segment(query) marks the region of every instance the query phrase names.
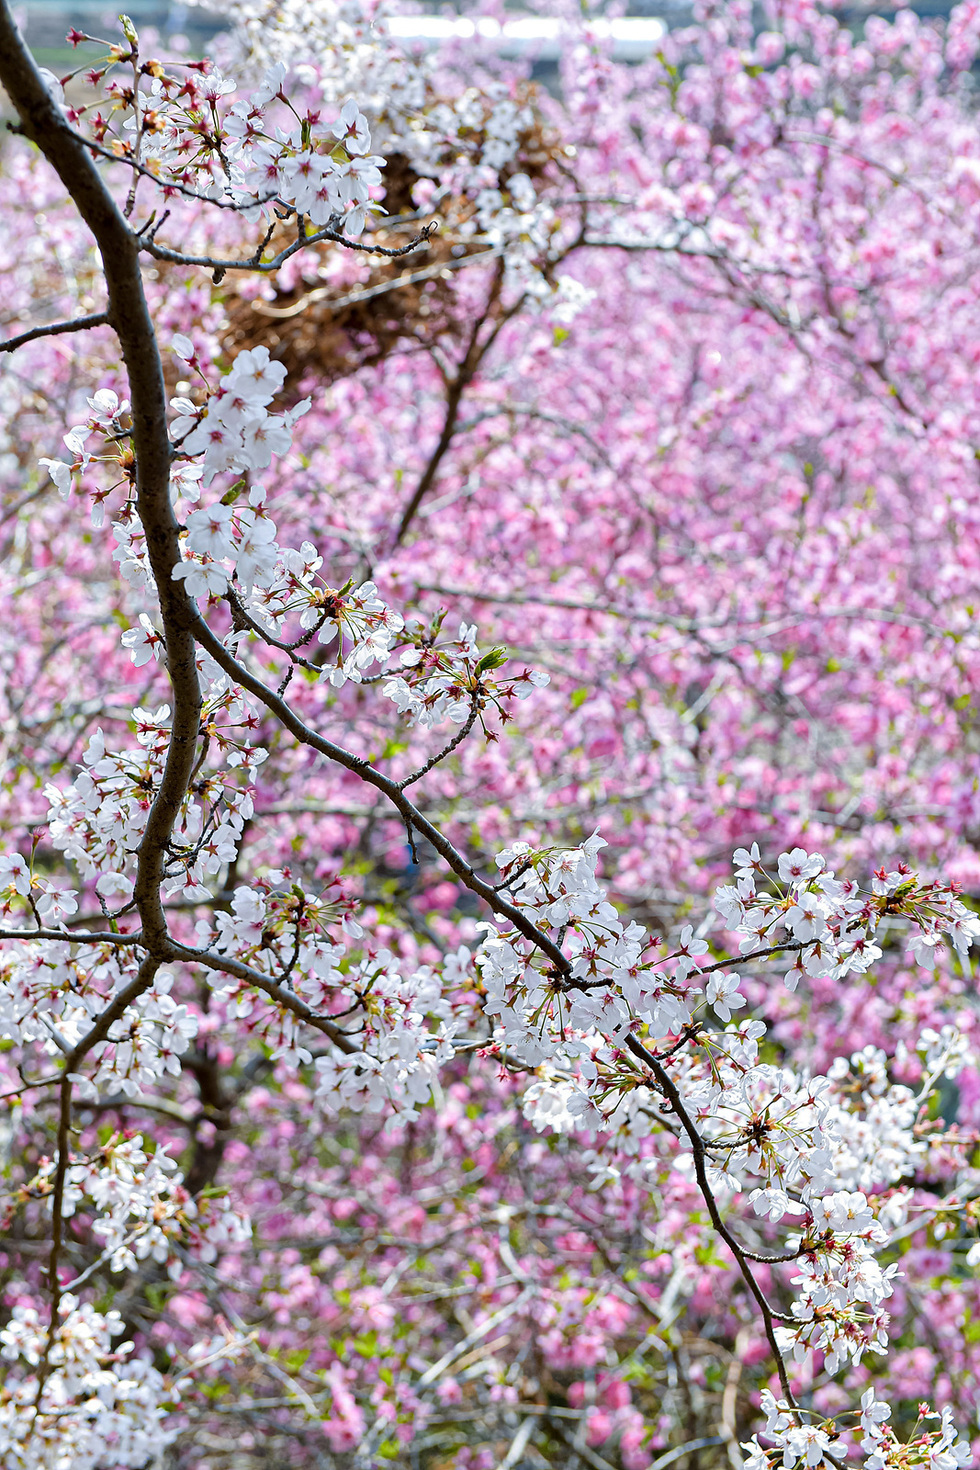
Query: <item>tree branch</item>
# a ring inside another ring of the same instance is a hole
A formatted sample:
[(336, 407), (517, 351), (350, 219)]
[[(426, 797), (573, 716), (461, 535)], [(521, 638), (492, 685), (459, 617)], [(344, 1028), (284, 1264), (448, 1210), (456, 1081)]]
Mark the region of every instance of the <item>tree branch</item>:
[(440, 437), (417, 485), (404, 510), (394, 538), (393, 549), (400, 545), (417, 513), (422, 501), (434, 482), (441, 463), (452, 442), (462, 400), (485, 355), (509, 314), (500, 319), (487, 341), (480, 343), (480, 333), (499, 300), (504, 278), (503, 261), (496, 267), (484, 307), (471, 329), (465, 352), (447, 389), (446, 408)]
[(119, 947), (126, 947), (143, 944), (142, 936), (139, 932), (132, 934), (120, 934), (111, 932), (85, 933), (47, 929), (14, 929), (0, 931), (0, 940), (36, 940), (40, 939), (68, 943), (106, 944)]
[(0, 344), (0, 353), (11, 352), (32, 341), (40, 338), (77, 332), (109, 324), (109, 314), (103, 312), (45, 326), (38, 326)]
[(325, 228), (292, 243), (267, 263), (254, 256), (244, 260), (232, 260), (209, 256), (196, 256), (169, 249), (148, 238), (140, 240), (140, 249), (158, 259), (180, 265), (195, 265), (210, 269), (220, 277), (230, 270), (255, 271), (261, 273), (274, 273), (289, 259), (300, 250), (323, 241), (331, 241), (353, 251), (393, 258), (398, 258), (413, 252), (427, 242), (435, 225), (426, 227), (413, 240), (403, 247), (393, 248), (361, 244), (334, 230)]
[(714, 1228), (728, 1246), (735, 1258), (741, 1273), (760, 1310), (766, 1337), (775, 1360), (781, 1388), (787, 1403), (793, 1409), (798, 1408), (791, 1391), (785, 1363), (776, 1339), (773, 1312), (752, 1271), (742, 1247), (726, 1226), (707, 1178), (705, 1144), (694, 1122), (687, 1111), (677, 1087), (663, 1066), (633, 1035), (626, 1038), (627, 1047), (649, 1068), (691, 1142), (696, 1178)]

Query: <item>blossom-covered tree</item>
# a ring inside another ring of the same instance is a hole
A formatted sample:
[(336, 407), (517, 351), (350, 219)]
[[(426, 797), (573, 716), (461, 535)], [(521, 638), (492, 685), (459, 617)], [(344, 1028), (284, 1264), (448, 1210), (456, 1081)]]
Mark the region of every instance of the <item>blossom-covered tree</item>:
[(976, 740), (980, 142), (972, 84), (980, 6), (961, 4), (943, 26), (902, 13), (852, 29), (806, 0), (771, 0), (761, 34), (742, 0), (707, 6), (641, 67), (616, 67), (582, 14), (568, 15), (555, 97), (472, 42), (418, 55), (391, 36), (383, 8), (238, 6), (213, 61), (162, 58), (125, 17), (118, 41), (73, 35), (81, 70), (61, 80), (37, 71), (6, 8), (0, 14), (0, 76), (16, 121), (3, 157), (3, 719), (0, 1117), (5, 1154), (0, 1448), (12, 1467), (593, 1466), (597, 1468), (969, 1465), (978, 1394), (980, 1037), (970, 949), (979, 934)]

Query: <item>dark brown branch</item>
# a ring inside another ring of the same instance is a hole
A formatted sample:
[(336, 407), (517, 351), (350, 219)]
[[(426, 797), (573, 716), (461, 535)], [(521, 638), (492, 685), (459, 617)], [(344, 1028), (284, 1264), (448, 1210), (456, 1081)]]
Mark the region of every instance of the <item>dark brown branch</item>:
[(715, 1229), (728, 1246), (735, 1258), (744, 1279), (759, 1308), (766, 1337), (775, 1360), (781, 1388), (787, 1404), (794, 1410), (797, 1406), (791, 1391), (785, 1363), (776, 1339), (773, 1310), (754, 1276), (743, 1248), (726, 1226), (707, 1178), (705, 1143), (684, 1104), (678, 1089), (664, 1067), (634, 1036), (629, 1035), (626, 1044), (635, 1056), (647, 1066), (653, 1074), (659, 1087), (690, 1140), (698, 1185)]
[(140, 240), (140, 249), (158, 259), (180, 265), (197, 265), (211, 270), (220, 276), (231, 270), (245, 270), (272, 273), (278, 270), (285, 261), (304, 248), (325, 241), (331, 241), (351, 250), (391, 258), (398, 258), (413, 252), (427, 242), (434, 228), (428, 226), (407, 245), (397, 248), (368, 245), (354, 241), (336, 231), (325, 228), (292, 243), (269, 261), (263, 262), (257, 255), (244, 260), (224, 260), (217, 257), (188, 255), (157, 244), (151, 239)]
[(359, 1049), (351, 1043), (347, 1035), (327, 1017), (318, 1014), (291, 990), (283, 986), (272, 977), (233, 957), (221, 955), (209, 950), (198, 950), (171, 941), (170, 958), (177, 959), (241, 979), (260, 990), (271, 999), (326, 1036), (345, 1054), (355, 1054)]
[(100, 254), (107, 288), (107, 320), (117, 335), (129, 382), (136, 475), (136, 506), (144, 532), (163, 622), (174, 712), (164, 771), (138, 848), (135, 899), (142, 923), (143, 943), (148, 951), (134, 979), (107, 1006), (88, 1033), (67, 1054), (61, 1086), (57, 1161), (52, 1201), (52, 1241), (48, 1270), (51, 1304), (48, 1337), (39, 1371), (36, 1403), (40, 1404), (58, 1324), (61, 1290), (58, 1275), (63, 1229), (64, 1188), (69, 1156), (73, 1084), (70, 1077), (131, 1003), (152, 985), (169, 935), (161, 895), (167, 846), (188, 787), (200, 725), (201, 698), (191, 624), (196, 613), (183, 587), (172, 580), (171, 572), (180, 559), (177, 527), (169, 492), (171, 449), (167, 429), (167, 399), (159, 351), (142, 281), (140, 259), (141, 242), (124, 217), (84, 143), (80, 142), (49, 92), (13, 20), (7, 0), (0, 0), (0, 80), (24, 132), (54, 169), (93, 236)]
[(143, 926), (144, 942), (151, 950), (166, 939), (167, 929), (160, 893), (166, 846), (187, 788), (199, 730), (201, 702), (191, 624), (193, 610), (181, 584), (173, 582), (171, 572), (179, 560), (178, 529), (169, 494), (171, 451), (167, 430), (167, 399), (160, 357), (142, 281), (139, 256), (144, 247), (120, 211), (89, 152), (50, 95), (12, 19), (7, 0), (0, 0), (0, 79), (24, 131), (54, 168), (95, 240), (101, 256), (108, 294), (107, 318), (118, 338), (129, 380), (133, 444), (136, 461), (137, 508), (156, 585), (164, 627), (168, 667), (174, 694), (174, 716), (164, 773), (148, 817), (138, 855), (135, 895)]
[(499, 301), (504, 275), (504, 264), (501, 260), (496, 267), (484, 307), (471, 330), (465, 352), (454, 376), (448, 384), (443, 425), (437, 444), (402, 515), (393, 543), (394, 548), (401, 544), (425, 496), (433, 485), (441, 463), (452, 442), (463, 398), (486, 353), (512, 312), (501, 316), (489, 338), (481, 343), (481, 331)]
[(71, 943), (82, 943), (105, 944), (122, 947), (142, 944), (141, 933), (121, 934), (111, 932), (85, 933), (46, 929), (13, 929), (0, 931), (0, 940), (35, 940), (40, 939)]
[(0, 344), (0, 353), (11, 352), (32, 341), (41, 338), (66, 334), (98, 327), (109, 323), (108, 313), (97, 313), (67, 321), (44, 326), (38, 326)]
[(365, 760), (322, 736), (306, 724), (285, 701), (232, 656), (202, 618), (197, 614), (195, 629), (198, 641), (233, 680), (257, 698), (298, 740), (351, 772), (386, 796), (404, 820), (410, 822), (416, 831), (431, 844), (468, 888), (484, 900), (495, 913), (504, 918), (546, 955), (561, 975), (570, 971), (568, 958), (521, 910), (501, 898), (492, 885), (480, 877), (472, 866), (445, 836), (407, 797), (397, 782), (377, 770)]

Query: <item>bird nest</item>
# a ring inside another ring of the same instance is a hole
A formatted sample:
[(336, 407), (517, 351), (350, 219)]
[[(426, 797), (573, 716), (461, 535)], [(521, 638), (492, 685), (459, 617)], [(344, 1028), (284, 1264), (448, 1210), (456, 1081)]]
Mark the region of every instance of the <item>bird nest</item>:
[[(372, 243), (396, 249), (408, 243), (430, 218), (437, 230), (419, 250), (396, 259), (349, 255), (335, 243), (323, 242), (304, 251), (298, 273), (285, 285), (274, 276), (264, 291), (257, 295), (254, 278), (225, 279), (221, 288), (226, 317), (224, 340), (229, 357), (263, 344), (287, 369), (287, 386), (295, 392), (305, 378), (328, 383), (380, 362), (397, 349), (460, 337), (467, 327), (467, 314), (459, 299), (458, 280), (461, 268), (475, 256), (488, 255), (488, 245), (471, 231), (477, 205), (467, 194), (440, 199), (437, 214), (419, 217), (413, 190), (421, 178), (405, 155), (389, 155), (384, 172), (386, 221), (372, 236)], [(514, 173), (525, 173), (539, 193), (556, 179), (563, 155), (557, 135), (547, 128), (532, 106), (534, 121), (520, 136), (516, 157), (499, 171), (497, 187), (504, 191)], [(277, 228), (269, 249), (283, 248), (295, 239), (295, 222), (290, 219)], [(471, 145), (477, 158), (483, 139), (475, 131)], [(529, 85), (522, 104), (533, 103), (534, 88)]]

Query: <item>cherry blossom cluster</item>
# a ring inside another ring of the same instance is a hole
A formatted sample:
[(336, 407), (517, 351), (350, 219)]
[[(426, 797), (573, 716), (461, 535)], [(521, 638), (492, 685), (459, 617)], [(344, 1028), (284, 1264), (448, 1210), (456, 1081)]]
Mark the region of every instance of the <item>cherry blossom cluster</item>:
[[(334, 649), (318, 666), (337, 688), (349, 680), (359, 683), (372, 663), (386, 664), (395, 645), (401, 645), (399, 672), (386, 679), (381, 691), (411, 723), (430, 729), (448, 719), (458, 725), (477, 718), (486, 732), (485, 716), (491, 709), (506, 723), (510, 705), (549, 681), (540, 669), (494, 679), (493, 674), (507, 659), (502, 649), (479, 651), (475, 626), (461, 625), (457, 639), (442, 637), (443, 613), (429, 625), (417, 617), (408, 624), (379, 598), (374, 582), (331, 588), (318, 575), (324, 561), (308, 541), (297, 550), (278, 546), (275, 523), (265, 511), (265, 488), (253, 484), (243, 505), (236, 493), (191, 511), (184, 522), (183, 557), (172, 573), (192, 597), (220, 597), (233, 585), (259, 620), (254, 629), (261, 635), (267, 623), (279, 630), (293, 617), (301, 630), (295, 649), (315, 640)], [(268, 405), (284, 383), (285, 370), (264, 347), (241, 352), (202, 410), (183, 397), (172, 401), (180, 416), (170, 428), (181, 457), (171, 476), (176, 494), (191, 505), (218, 472), (247, 473), (269, 468), (273, 454), (284, 454), (290, 446), (293, 425), (309, 407), (309, 399), (282, 415), (269, 414)], [(150, 772), (134, 768), (128, 756), (110, 757), (93, 745), (85, 759), (91, 770), (82, 782), (111, 779), (119, 794), (128, 781), (129, 798), (104, 807), (103, 822), (112, 850), (103, 850), (89, 832), (85, 842), (92, 863), (134, 849)], [(107, 389), (88, 399), (92, 412), (88, 425), (70, 430), (64, 441), (76, 456), (72, 464), (48, 459), (41, 461), (64, 495), (69, 493), (73, 475), (88, 470), (95, 460), (83, 450), (84, 438), (97, 428), (112, 444), (107, 460), (131, 471), (132, 455), (114, 442), (128, 437), (127, 405)], [(152, 577), (141, 529), (129, 500), (113, 526), (120, 573), (134, 588), (152, 591)], [(122, 635), (137, 668), (163, 655), (163, 639), (147, 613), (140, 613), (138, 624)], [(208, 840), (208, 858), (220, 861), (235, 837), (236, 817), (231, 811)], [(137, 711), (137, 724), (155, 719), (158, 731), (157, 766), (164, 756), (166, 709), (151, 716)], [(198, 362), (191, 340), (179, 335), (172, 344), (176, 353), (193, 367)], [(77, 858), (79, 849), (66, 840), (71, 821), (63, 815), (54, 830), (62, 849)], [(246, 765), (264, 758), (259, 751), (241, 757)], [(98, 491), (94, 501), (99, 515), (106, 491)], [(55, 792), (53, 799), (62, 803), (70, 798)]]
[(132, 1342), (112, 1343), (125, 1330), (118, 1312), (101, 1313), (69, 1292), (60, 1297), (55, 1331), (34, 1305), (15, 1304), (8, 1323), (0, 1332), (0, 1356), (9, 1364), (0, 1405), (0, 1450), (6, 1463), (28, 1470), (48, 1470), (70, 1458), (80, 1470), (101, 1470), (109, 1447), (117, 1465), (137, 1468), (159, 1454), (174, 1436), (167, 1415), (179, 1394), (144, 1356), (134, 1355)]
[(482, 653), (476, 642), (477, 626), (460, 623), (457, 638), (441, 636), (444, 614), (440, 614), (428, 625), (418, 617), (407, 622), (403, 642), (407, 644), (399, 658), (399, 671), (383, 683), (381, 693), (393, 702), (401, 714), (424, 728), (431, 728), (447, 719), (461, 726), (471, 718), (478, 718), (487, 737), (493, 739), (485, 723), (485, 714), (493, 709), (504, 724), (511, 718), (510, 707), (514, 700), (522, 701), (549, 683), (549, 676), (541, 670), (523, 670), (520, 674), (493, 676), (509, 660), (504, 650), (497, 647)]
[[(229, 150), (231, 192), (243, 206), (246, 218), (253, 217), (272, 199), (291, 206), (298, 215), (307, 217), (315, 228), (328, 226), (356, 236), (362, 232), (370, 212), (384, 213), (372, 200), (372, 190), (381, 184), (384, 158), (371, 154), (371, 135), (367, 119), (352, 100), (346, 101), (336, 121), (327, 126), (315, 112), (306, 114), (297, 127), (270, 133), (262, 110), (271, 96), (281, 97), (287, 68), (280, 62), (265, 75), (261, 88), (245, 103), (234, 103), (225, 121), (225, 132), (235, 141)], [(249, 208), (253, 197), (262, 202)]]
[[(940, 1428), (917, 1433), (907, 1442), (900, 1442), (887, 1422), (892, 1408), (878, 1397), (873, 1386), (864, 1391), (858, 1416), (865, 1470), (909, 1470), (919, 1466), (934, 1470), (958, 1470), (972, 1461), (971, 1445), (959, 1438), (950, 1408), (940, 1413), (921, 1408), (915, 1429), (921, 1432), (926, 1419), (941, 1419)], [(762, 1409), (766, 1416), (765, 1438), (771, 1442), (771, 1447), (762, 1447), (757, 1436), (742, 1446), (748, 1453), (745, 1463), (749, 1470), (774, 1470), (778, 1467), (833, 1465), (846, 1457), (848, 1447), (831, 1421), (803, 1424), (785, 1401), (778, 1401), (769, 1390), (762, 1391)]]
[[(509, 707), (549, 683), (544, 671), (524, 669), (520, 674), (493, 676), (508, 659), (502, 648), (481, 652), (476, 642), (476, 625), (461, 624), (457, 639), (442, 636), (444, 612), (429, 624), (417, 617), (407, 621), (380, 598), (373, 581), (332, 588), (318, 575), (324, 561), (310, 542), (297, 550), (277, 546), (274, 523), (263, 513), (264, 490), (254, 486), (246, 508), (224, 501), (193, 511), (186, 521), (185, 559), (173, 570), (192, 596), (219, 595), (229, 586), (223, 563), (235, 562), (235, 575), (257, 620), (255, 630), (260, 636), (294, 618), (303, 632), (288, 648), (292, 652), (315, 641), (333, 650), (314, 664), (304, 660), (304, 667), (319, 668), (333, 686), (362, 681), (372, 664), (387, 664), (397, 646), (401, 648), (397, 673), (387, 677), (380, 690), (412, 724), (431, 729), (447, 719), (459, 725), (476, 718), (487, 733), (486, 715), (493, 710), (504, 724), (511, 718)], [(144, 615), (143, 632), (133, 629), (123, 636), (136, 661), (144, 662), (162, 646)]]
[(791, 1309), (795, 1325), (777, 1327), (777, 1340), (784, 1351), (802, 1361), (807, 1351), (820, 1350), (831, 1374), (849, 1357), (857, 1364), (867, 1349), (882, 1353), (888, 1351), (887, 1316), (881, 1305), (892, 1293), (891, 1279), (900, 1271), (895, 1262), (883, 1269), (874, 1258), (873, 1245), (886, 1243), (889, 1235), (874, 1216), (863, 1192), (838, 1191), (812, 1203), (813, 1223), (804, 1239), (790, 1235), (786, 1244), (799, 1252), (798, 1273), (791, 1279), (799, 1294)]
[[(99, 899), (126, 907), (132, 899), (137, 848), (145, 819), (161, 777), (170, 737), (171, 709), (165, 705), (153, 710), (133, 710), (137, 746), (109, 751), (101, 729), (92, 736), (83, 756), (84, 768), (67, 789), (49, 785), (48, 833), (54, 846), (76, 865), (84, 878), (95, 878)], [(206, 711), (208, 743), (224, 758), (216, 768), (202, 770), (195, 791), (187, 793), (169, 847), (165, 885), (168, 893), (209, 894), (206, 883), (233, 855), (244, 825), (252, 811), (251, 776), (266, 758), (266, 752), (242, 737), (238, 727), (248, 718), (239, 694), (221, 690), (221, 678)], [(145, 628), (142, 641), (131, 640), (135, 659), (140, 657), (140, 648), (156, 638), (151, 628)]]
[[(487, 1013), (499, 1017), (500, 1040), (540, 1062), (563, 1044), (566, 1033), (597, 1031), (613, 1039), (623, 1037), (638, 1020), (655, 1036), (680, 1035), (691, 1022), (701, 989), (687, 983), (707, 969), (705, 1000), (725, 1022), (741, 1004), (737, 978), (702, 960), (708, 951), (707, 941), (685, 925), (671, 954), (655, 956), (650, 938), (636, 922), (623, 923), (595, 877), (597, 857), (605, 842), (598, 834), (573, 852), (536, 851), (524, 842), (502, 852), (497, 860), (512, 900), (557, 942), (566, 944), (570, 963), (568, 981), (547, 973), (548, 963), (526, 948), (517, 931), (489, 925), (480, 961), (488, 997)], [(872, 941), (883, 917), (908, 919), (932, 940), (948, 936), (961, 954), (980, 933), (980, 924), (949, 888), (933, 883), (920, 888), (910, 871), (874, 877), (871, 893), (862, 893), (856, 884), (838, 882), (821, 857), (797, 849), (779, 857), (778, 869), (788, 887), (771, 898), (757, 896), (752, 867), (758, 860), (758, 849), (735, 853), (739, 885), (720, 889), (714, 903), (741, 938), (742, 955), (799, 950), (799, 957), (784, 978), (792, 990), (804, 973), (839, 976), (871, 964), (882, 952)]]
[[(331, 123), (313, 109), (300, 116), (285, 92), (287, 67), (281, 61), (269, 67), (249, 97), (227, 103), (239, 86), (209, 62), (165, 63), (141, 56), (139, 36), (131, 21), (123, 16), (124, 39), (92, 65), (81, 68), (90, 87), (105, 86), (97, 102), (66, 107), (70, 122), (88, 122), (93, 139), (110, 154), (148, 172), (168, 196), (190, 192), (209, 200), (234, 204), (247, 219), (255, 219), (275, 205), (288, 207), (314, 224), (360, 235), (372, 206), (371, 190), (380, 184), (382, 159), (371, 154), (370, 127), (355, 103), (349, 99)], [(75, 46), (95, 40), (73, 29), (69, 38)], [(59, 100), (65, 105), (60, 80), (51, 78)]]
[[(179, 415), (171, 424), (171, 434), (176, 450), (188, 457), (203, 456), (204, 483), (208, 485), (216, 473), (223, 470), (252, 471), (268, 468), (274, 454), (283, 454), (290, 446), (292, 425), (310, 406), (309, 398), (285, 416), (269, 415), (267, 406), (282, 388), (287, 373), (281, 363), (271, 361), (268, 348), (262, 347), (238, 353), (228, 374), (222, 378), (203, 409), (198, 409), (190, 399), (175, 398), (171, 405)], [(175, 354), (193, 367), (198, 365), (192, 341), (179, 333), (172, 343)], [(184, 489), (185, 498), (197, 498)]]
[[(99, 389), (86, 399), (90, 412), (85, 423), (71, 427), (64, 436), (64, 443), (72, 457), (70, 461), (42, 457), (38, 463), (47, 471), (62, 497), (67, 499), (70, 494), (74, 475), (80, 476), (96, 463), (111, 465), (123, 476), (126, 469), (132, 470), (133, 458), (123, 454), (115, 441), (125, 436), (130, 426), (128, 416), (130, 404), (110, 389)], [(93, 497), (93, 525), (100, 526), (104, 519), (103, 502), (107, 491), (100, 488)], [(94, 432), (100, 433), (104, 441), (103, 450), (99, 456), (92, 455), (85, 447), (86, 441)]]
[[(148, 1157), (141, 1134), (126, 1138), (115, 1135), (93, 1156), (69, 1163), (64, 1178), (62, 1212), (68, 1219), (84, 1202), (94, 1214), (91, 1229), (102, 1250), (102, 1257), (112, 1271), (137, 1270), (139, 1261), (151, 1260), (166, 1269), (172, 1281), (179, 1280), (184, 1266), (176, 1248), (181, 1245), (206, 1260), (213, 1259), (221, 1246), (247, 1241), (250, 1231), (249, 1222), (233, 1209), (224, 1195), (196, 1201), (188, 1195), (176, 1164), (161, 1147)], [(25, 1198), (51, 1198), (56, 1161), (46, 1160), (23, 1192)]]
[(499, 854), (496, 861), (515, 904), (533, 916), (542, 931), (567, 942), (571, 963), (569, 982), (547, 974), (547, 961), (512, 928), (500, 929), (490, 922), (478, 959), (486, 993), (485, 1012), (496, 1020), (495, 1038), (533, 1066), (570, 1049), (589, 1049), (573, 1040), (574, 1034), (597, 1031), (615, 1041), (625, 1035), (636, 1018), (645, 1022), (653, 1035), (679, 1034), (692, 1018), (691, 999), (683, 983), (697, 965), (689, 950), (702, 953), (708, 947), (684, 932), (674, 975), (656, 975), (651, 962), (642, 960), (650, 941), (636, 922), (623, 923), (594, 876), (599, 852), (606, 842), (596, 833), (578, 849), (568, 852), (536, 852), (526, 843), (517, 843)]
[[(886, 1082), (883, 1056), (871, 1048), (835, 1065), (833, 1077), (809, 1077), (759, 1062), (758, 1044), (766, 1029), (757, 1023), (711, 1035), (693, 1022), (700, 989), (687, 983), (707, 967), (707, 943), (682, 930), (667, 986), (652, 983), (664, 959), (643, 959), (651, 945), (637, 924), (623, 925), (594, 877), (600, 838), (571, 853), (536, 853), (523, 843), (498, 858), (516, 906), (535, 914), (537, 926), (565, 948), (571, 962), (567, 981), (530, 958), (516, 931), (491, 926), (479, 957), (496, 1044), (533, 1065), (548, 1061), (547, 1075), (529, 1089), (524, 1106), (536, 1128), (614, 1133), (617, 1152), (638, 1153), (643, 1113), (655, 1105), (655, 1088), (624, 1049), (638, 1022), (665, 1052), (665, 1064), (707, 1148), (706, 1176), (714, 1191), (736, 1191), (761, 1178), (750, 1196), (756, 1212), (776, 1222), (788, 1213), (806, 1216), (806, 1233), (786, 1241), (797, 1263), (794, 1325), (776, 1329), (780, 1348), (802, 1360), (808, 1351), (820, 1350), (830, 1373), (846, 1360), (887, 1349), (885, 1302), (898, 1266), (880, 1267), (873, 1251), (890, 1237), (864, 1192), (897, 1182), (927, 1151), (918, 1126), (923, 1097), (960, 1048), (957, 1033), (926, 1038), (923, 1048), (934, 1067), (922, 1094)], [(977, 924), (961, 902), (935, 884), (920, 888), (913, 874), (876, 876), (870, 896), (826, 873), (822, 859), (799, 849), (781, 856), (777, 867), (790, 888), (764, 912), (762, 924), (748, 911), (746, 951), (773, 940), (777, 901), (795, 948), (801, 928), (816, 922), (799, 914), (819, 910), (821, 928), (805, 937), (827, 948), (842, 929), (853, 944), (885, 912), (927, 926), (927, 932), (950, 933), (959, 949)], [(715, 983), (707, 997), (728, 1021), (733, 989)], [(749, 894), (752, 855), (739, 851), (741, 899)], [(884, 1211), (893, 1228), (905, 1219), (899, 1198)], [(683, 1153), (675, 1166), (692, 1173), (694, 1155)], [(611, 1177), (599, 1150), (595, 1157), (598, 1177)], [(639, 1087), (647, 1093), (647, 1103), (623, 1097)]]
[[(218, 914), (216, 934), (202, 921), (197, 927), (200, 947), (231, 956), (288, 988), (318, 1016), (334, 1018), (349, 1043), (346, 1049), (317, 1056), (317, 1095), (330, 1111), (349, 1109), (378, 1112), (394, 1105), (401, 1121), (415, 1116), (413, 1109), (429, 1100), (441, 1066), (454, 1056), (449, 1003), (442, 988), (460, 974), (460, 961), (447, 964), (444, 977), (425, 967), (404, 977), (395, 958), (384, 949), (359, 960), (350, 950), (364, 935), (353, 915), (353, 901), (341, 894), (305, 892), (275, 871), (251, 887), (237, 888), (227, 912)], [(227, 1017), (243, 1021), (270, 1046), (273, 1058), (296, 1064), (313, 1061), (295, 1014), (284, 1003), (266, 1003), (246, 977), (213, 989), (215, 1000), (224, 1006)]]
[[(800, 952), (785, 981), (792, 990), (803, 974), (843, 979), (849, 974), (864, 973), (883, 953), (876, 939), (883, 922), (901, 916), (913, 922), (909, 954), (920, 964), (932, 968), (936, 950), (947, 938), (962, 957), (980, 934), (980, 922), (959, 899), (954, 888), (938, 883), (920, 886), (907, 865), (892, 872), (876, 871), (870, 892), (861, 892), (852, 881), (838, 881), (820, 854), (808, 854), (800, 847), (778, 857), (778, 881), (772, 879), (762, 866), (758, 844), (735, 853), (737, 884), (718, 890), (714, 902), (730, 927), (741, 935), (742, 953), (778, 944), (781, 939)], [(760, 893), (757, 888), (758, 880), (766, 887)]]
[(381, 601), (373, 581), (354, 585), (352, 580), (339, 588), (332, 588), (317, 575), (324, 561), (310, 542), (303, 542), (299, 550), (283, 549), (268, 584), (254, 592), (250, 607), (277, 630), (292, 616), (303, 631), (297, 647), (314, 639), (328, 647), (335, 644), (333, 654), (323, 666), (332, 685), (339, 687), (349, 680), (359, 683), (372, 663), (384, 663), (404, 625), (401, 615)]
[[(0, 975), (0, 1015), (4, 1038), (20, 1043), (39, 1042), (48, 1054), (66, 1053), (90, 1032), (94, 1019), (115, 995), (136, 980), (139, 969), (131, 951), (112, 944), (74, 948), (69, 940), (43, 938), (21, 943), (7, 954)], [(174, 977), (162, 970), (133, 1006), (111, 1024), (105, 1038), (92, 1048), (95, 1067), (85, 1074), (71, 1074), (82, 1095), (95, 1099), (101, 1087), (117, 1094), (136, 1096), (147, 1086), (180, 1073), (180, 1059), (197, 1033), (199, 1019), (169, 994)]]
[[(360, 1010), (361, 994), (347, 973), (348, 941), (360, 938), (363, 931), (353, 916), (353, 902), (342, 894), (306, 892), (280, 871), (272, 870), (251, 886), (236, 889), (227, 912), (218, 912), (214, 928), (202, 919), (196, 929), (201, 951), (232, 956), (302, 999), (317, 1015), (346, 1017)], [(296, 1064), (313, 1060), (303, 1041), (303, 1028), (295, 1013), (282, 1003), (267, 1004), (248, 978), (230, 979), (213, 989), (216, 1000), (224, 1005), (228, 1018), (246, 1021), (251, 1032), (265, 1039), (275, 1059), (284, 1058)]]
[(443, 993), (441, 978), (424, 969), (403, 977), (389, 955), (382, 951), (372, 960), (347, 973), (347, 986), (364, 1011), (364, 1021), (357, 1037), (357, 1050), (347, 1054), (333, 1052), (316, 1060), (317, 1096), (326, 1110), (332, 1114), (346, 1109), (384, 1114), (394, 1128), (418, 1118), (418, 1109), (432, 1100), (442, 1070), (455, 1054), (449, 1004)]
[(537, 89), (521, 81), (489, 77), (474, 86), (465, 67), (457, 76), (404, 44), (397, 35), (397, 11), (384, 0), (372, 6), (369, 19), (360, 4), (334, 0), (313, 12), (299, 0), (282, 0), (273, 17), (249, 4), (237, 4), (235, 12), (247, 44), (232, 51), (233, 65), (244, 74), (263, 76), (260, 100), (276, 75), (276, 68), (302, 66), (319, 111), (331, 113), (340, 106), (342, 119), (353, 116), (350, 92), (360, 100), (382, 153), (405, 161), (417, 177), (412, 200), (420, 209), (437, 211), (441, 229), (460, 241), (460, 249), (486, 250), (499, 256), (509, 286), (528, 300), (554, 310), (564, 322), (576, 316), (595, 296), (573, 273), (555, 267), (555, 242), (563, 233), (563, 220), (550, 195), (555, 179), (543, 174), (542, 163), (553, 156), (563, 166), (568, 156), (560, 134), (549, 125)]

